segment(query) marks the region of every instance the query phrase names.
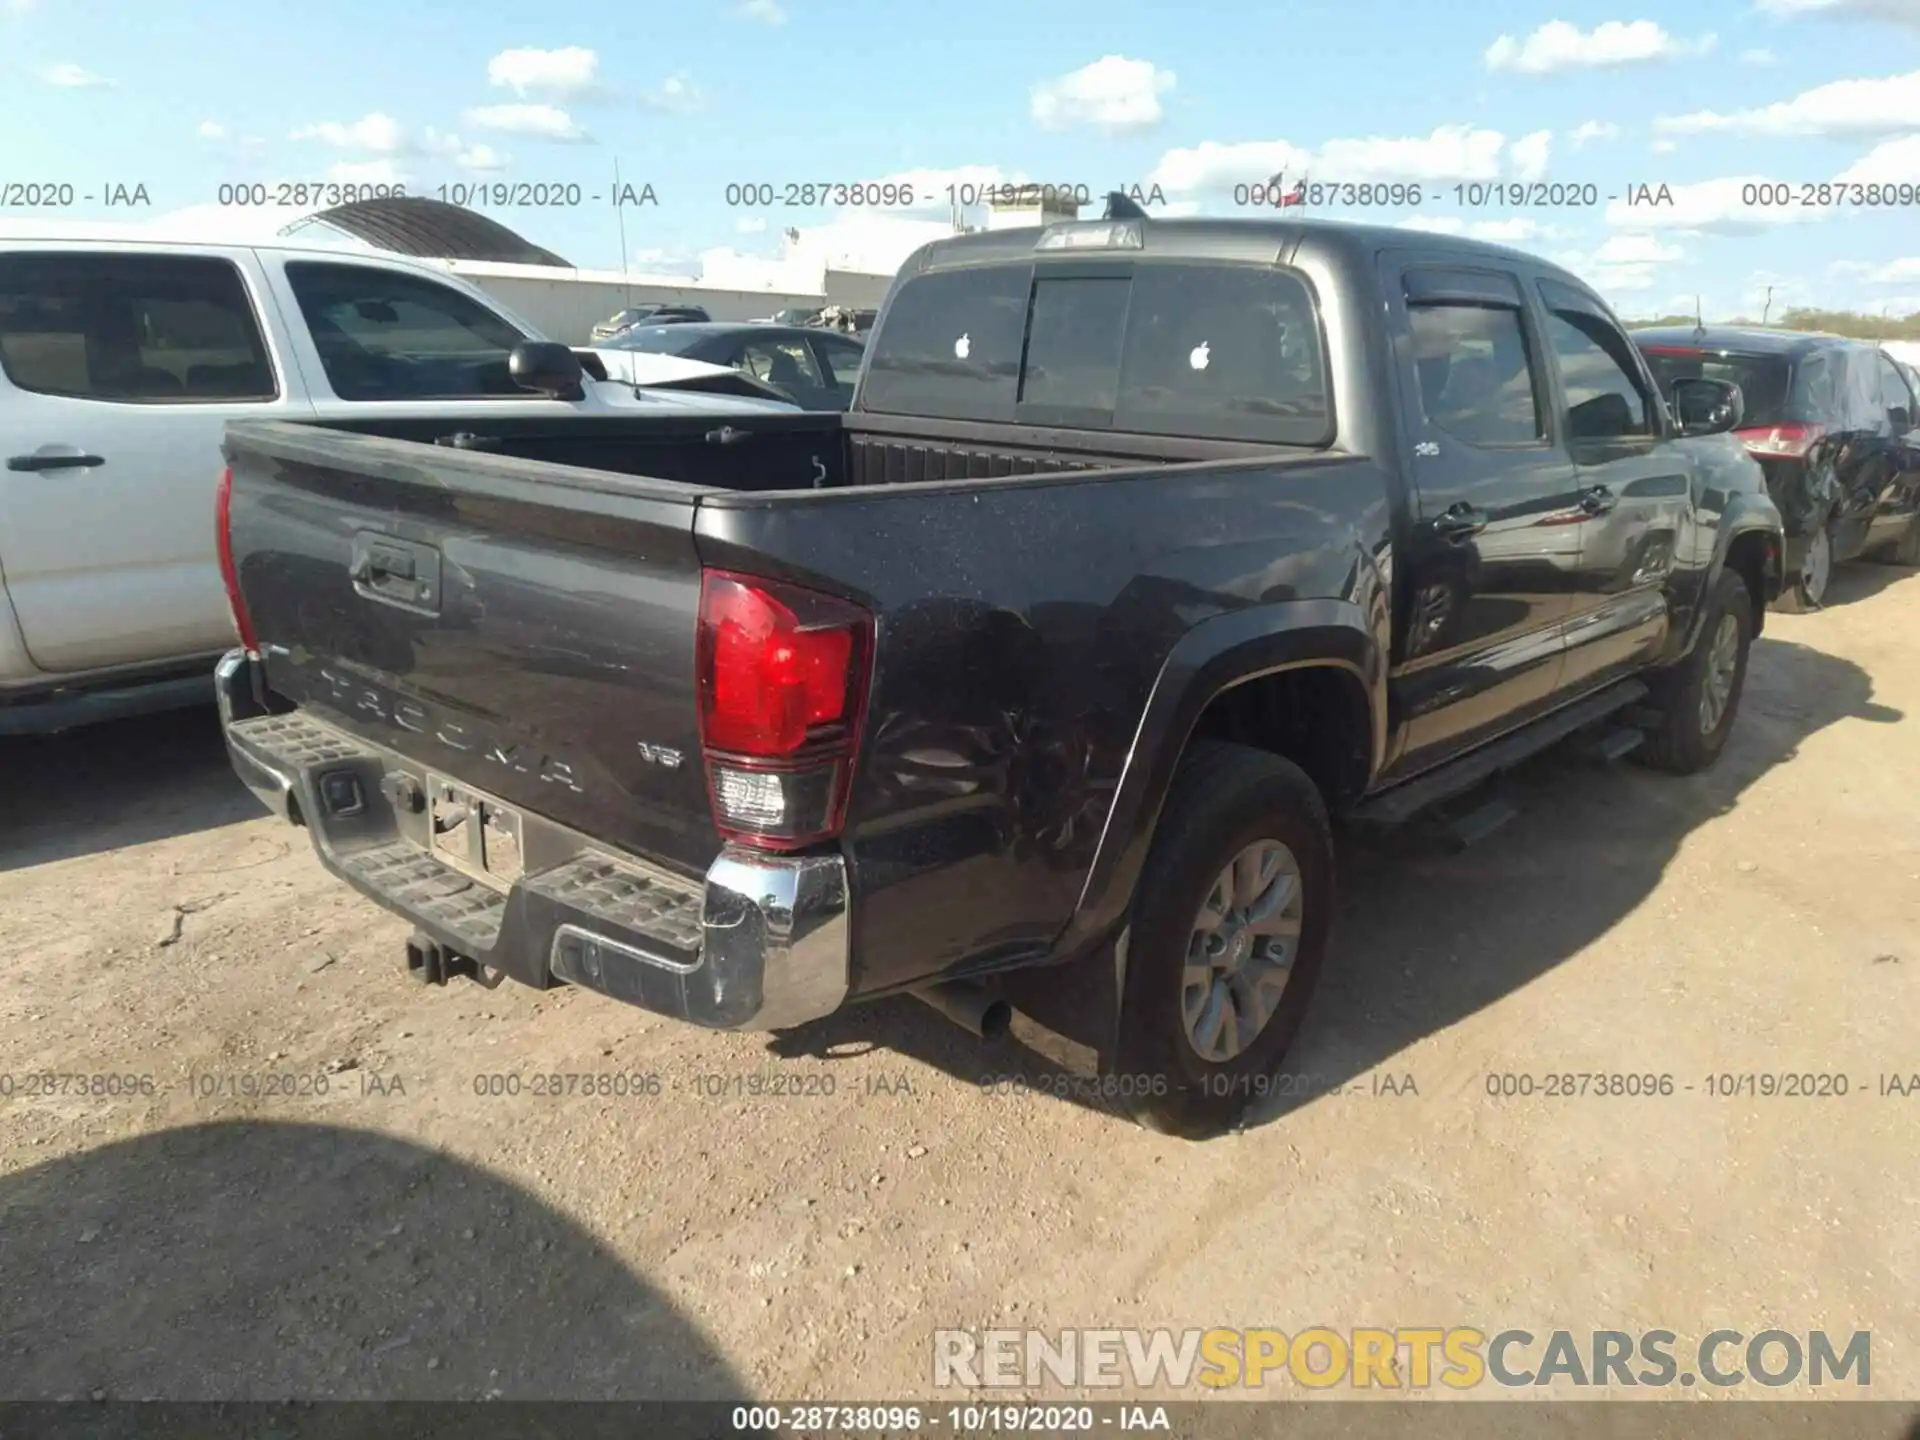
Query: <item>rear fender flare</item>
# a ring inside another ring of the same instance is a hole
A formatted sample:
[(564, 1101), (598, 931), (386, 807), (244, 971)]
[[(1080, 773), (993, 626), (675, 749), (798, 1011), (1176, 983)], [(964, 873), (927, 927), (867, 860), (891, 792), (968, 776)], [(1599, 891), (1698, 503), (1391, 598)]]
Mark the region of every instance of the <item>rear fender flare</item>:
[(1053, 948), (1060, 959), (1070, 958), (1115, 929), (1127, 913), (1173, 778), (1198, 719), (1215, 698), (1238, 685), (1285, 670), (1331, 666), (1353, 675), (1369, 698), (1369, 778), (1383, 768), (1387, 730), (1387, 619), (1383, 610), (1371, 626), (1361, 605), (1347, 600), (1299, 600), (1259, 606), (1208, 619), (1183, 636), (1162, 664), (1141, 719), (1075, 913)]

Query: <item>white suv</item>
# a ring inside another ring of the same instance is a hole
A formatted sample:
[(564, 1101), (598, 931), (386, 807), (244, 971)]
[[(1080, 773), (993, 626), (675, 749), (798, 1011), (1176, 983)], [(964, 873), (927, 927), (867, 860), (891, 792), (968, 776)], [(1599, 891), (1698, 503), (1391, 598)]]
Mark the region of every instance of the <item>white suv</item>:
[(349, 415), (562, 414), (672, 405), (724, 410), (769, 408), (766, 401), (701, 393), (665, 393), (588, 380), (580, 400), (557, 399), (516, 386), (508, 375), (508, 352), (539, 334), (474, 287), (430, 265), (371, 251), (62, 238), (0, 240), (0, 615), (0, 735), (44, 731), (211, 698), (211, 666), (235, 640), (216, 555), (213, 509), (224, 423), (237, 418), (323, 418)]

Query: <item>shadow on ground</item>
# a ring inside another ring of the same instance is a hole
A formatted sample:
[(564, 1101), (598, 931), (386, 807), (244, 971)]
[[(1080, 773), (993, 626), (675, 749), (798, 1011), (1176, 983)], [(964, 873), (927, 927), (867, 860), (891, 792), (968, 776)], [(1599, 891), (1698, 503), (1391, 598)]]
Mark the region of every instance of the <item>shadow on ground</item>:
[(441, 1400), (454, 1399), (737, 1400), (745, 1389), (697, 1330), (611, 1251), (532, 1193), (442, 1153), (374, 1133), (328, 1126), (243, 1122), (167, 1130), (0, 1178), (0, 1399)]
[(0, 791), (8, 800), (0, 810), (0, 872), (188, 834), (262, 815), (262, 807), (231, 772), (215, 707), (199, 706), (76, 729), (56, 735), (0, 739)]
[[(1623, 762), (1596, 765), (1571, 744), (1542, 756), (1499, 783), (1522, 816), (1465, 852), (1450, 851), (1430, 829), (1414, 826), (1380, 840), (1344, 839), (1341, 848), (1341, 916), (1318, 997), (1284, 1069), (1298, 1093), (1257, 1106), (1254, 1122), (1275, 1119), (1336, 1085), (1371, 1075), (1409, 1047), (1526, 985), (1602, 937), (1650, 895), (1689, 832), (1734, 810), (1747, 790), (1817, 733), (1839, 722), (1897, 723), (1903, 714), (1872, 702), (1872, 680), (1858, 665), (1799, 644), (1764, 637), (1756, 641), (1734, 738), (1714, 768), (1682, 779)], [(969, 1081), (1013, 1073), (1041, 1091), (1108, 1109), (1085, 1085), (1099, 1043), (1100, 975), (1089, 965), (1036, 1016), (1074, 1043), (1063, 1052), (1054, 1035), (1008, 1039), (988, 1048), (911, 998), (852, 1008), (774, 1039), (775, 1053), (830, 1056), (876, 1045), (898, 1050)], [(1768, 837), (1754, 833), (1755, 854), (1763, 853)]]
[(1893, 586), (1920, 577), (1920, 571), (1898, 566), (1867, 561), (1857, 561), (1834, 567), (1822, 608), (1830, 609), (1864, 602)]

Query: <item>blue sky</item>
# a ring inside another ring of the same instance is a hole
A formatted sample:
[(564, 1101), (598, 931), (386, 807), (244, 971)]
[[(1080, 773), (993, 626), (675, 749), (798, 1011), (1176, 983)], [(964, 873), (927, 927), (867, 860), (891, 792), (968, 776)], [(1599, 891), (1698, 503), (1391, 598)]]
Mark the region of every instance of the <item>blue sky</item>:
[[(1427, 203), (1328, 212), (1473, 230), (1554, 256), (1589, 277), (1628, 315), (1671, 309), (1699, 294), (1710, 317), (1753, 308), (1771, 283), (1776, 305), (1836, 304), (1920, 311), (1920, 0), (1720, 0), (1703, 4), (1505, 0), (1465, 7), (1351, 0), (1189, 7), (997, 0), (942, 7), (820, 0), (534, 6), (475, 0), (456, 8), (330, 0), (286, 10), (234, 0), (132, 6), (107, 0), (0, 0), (0, 185), (72, 184), (70, 209), (2, 212), (6, 218), (135, 219), (217, 202), (222, 183), (404, 180), (414, 194), (479, 180), (579, 184), (578, 208), (481, 208), (582, 266), (614, 267), (622, 256), (620, 228), (605, 196), (616, 161), (628, 182), (652, 184), (659, 204), (626, 212), (626, 259), (647, 268), (693, 265), (714, 249), (776, 254), (780, 228), (822, 226), (830, 210), (728, 207), (728, 183), (909, 180), (940, 198), (954, 176), (1072, 184), (1159, 183), (1174, 212), (1234, 212), (1232, 186), (1287, 166), (1290, 180), (1422, 182)], [(1454, 206), (1454, 183), (1532, 179), (1598, 189), (1598, 207)], [(1746, 184), (1833, 181), (1887, 184), (1906, 205), (1749, 205)], [(110, 210), (84, 200), (113, 182), (147, 187), (149, 211)], [(1637, 184), (1671, 186), (1673, 206), (1628, 210), (1605, 199)]]

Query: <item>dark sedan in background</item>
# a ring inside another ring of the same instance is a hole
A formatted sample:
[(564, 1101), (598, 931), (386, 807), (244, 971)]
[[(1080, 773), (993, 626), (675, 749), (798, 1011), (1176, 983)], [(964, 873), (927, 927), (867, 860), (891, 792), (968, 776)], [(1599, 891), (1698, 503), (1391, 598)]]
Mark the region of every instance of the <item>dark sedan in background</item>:
[(1815, 609), (1823, 601), (1834, 565), (1855, 559), (1877, 559), (1920, 566), (1920, 405), (1903, 366), (1873, 343), (1825, 334), (1746, 327), (1649, 328), (1631, 332), (1668, 400), (1675, 380), (1704, 378), (1735, 383), (1742, 391), (1746, 409), (1737, 436), (1760, 463), (1787, 528), (1786, 585), (1776, 606), (1786, 610)]
[(624, 309), (592, 327), (589, 335), (594, 343), (602, 343), (641, 325), (660, 325), (707, 322), (711, 317), (703, 307), (687, 305), (651, 304)]
[(852, 399), (855, 381), (865, 349), (861, 340), (832, 330), (756, 322), (728, 323), (718, 322), (637, 326), (604, 343), (604, 348), (667, 354), (734, 368), (789, 396), (805, 410), (846, 411)]

